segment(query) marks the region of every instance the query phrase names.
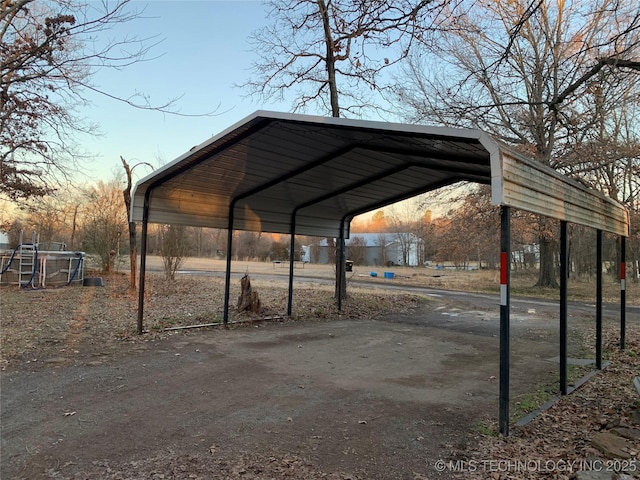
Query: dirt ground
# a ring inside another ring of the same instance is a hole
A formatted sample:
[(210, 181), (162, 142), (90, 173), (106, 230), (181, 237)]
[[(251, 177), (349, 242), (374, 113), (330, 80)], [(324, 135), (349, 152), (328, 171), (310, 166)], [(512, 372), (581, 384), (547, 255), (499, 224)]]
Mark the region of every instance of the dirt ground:
[[(463, 295), (433, 292), (424, 294), (407, 311), (370, 318), (329, 317), (254, 323), (228, 328), (189, 330), (115, 341), (94, 341), (86, 334), (60, 348), (22, 350), (1, 371), (1, 479), (149, 479), (272, 478), (397, 479), (454, 478), (451, 472), (437, 472), (436, 461), (459, 458), (475, 442), (482, 427), (497, 418), (498, 374), (498, 315), (495, 298), (487, 295)], [(557, 377), (557, 305), (552, 302), (513, 300), (511, 394), (515, 402), (540, 384)], [(590, 308), (573, 309), (572, 326), (590, 321)], [(584, 356), (580, 341), (572, 341), (570, 355)], [(88, 329), (75, 317), (69, 328)], [(34, 308), (32, 300), (24, 308)]]

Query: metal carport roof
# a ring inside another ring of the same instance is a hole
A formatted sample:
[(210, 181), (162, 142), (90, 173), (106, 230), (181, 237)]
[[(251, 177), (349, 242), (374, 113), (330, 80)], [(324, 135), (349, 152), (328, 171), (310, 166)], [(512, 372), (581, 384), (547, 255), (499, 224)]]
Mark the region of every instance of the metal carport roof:
[(628, 212), (615, 202), (523, 156), (479, 130), (421, 126), (258, 111), (138, 182), (134, 191), (131, 212), (133, 221), (143, 221), (145, 201), (148, 208), (147, 222), (333, 237), (348, 236), (348, 223), (355, 215), (444, 186), (463, 181), (492, 184), (492, 203), (514, 207), (628, 236)]

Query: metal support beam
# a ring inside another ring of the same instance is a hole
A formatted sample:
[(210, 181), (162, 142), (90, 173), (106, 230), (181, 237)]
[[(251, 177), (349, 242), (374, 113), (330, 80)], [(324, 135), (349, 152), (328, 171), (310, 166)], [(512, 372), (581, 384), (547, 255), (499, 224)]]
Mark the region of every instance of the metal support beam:
[(287, 316), (292, 316), (293, 288), (294, 267), (295, 257), (295, 214), (293, 214), (291, 222), (290, 247), (289, 258), (290, 263), (289, 270), (288, 298), (287, 309)]
[(620, 349), (625, 350), (626, 336), (626, 238), (621, 235), (621, 249), (620, 256), (621, 254), (620, 275), (620, 286), (621, 290), (620, 297), (621, 310), (620, 323)]
[(568, 274), (568, 242), (567, 221), (561, 221), (560, 227), (560, 336), (559, 340), (560, 346), (559, 369), (559, 375), (560, 391), (561, 395), (566, 395), (568, 391), (567, 386), (567, 318)]
[(603, 272), (602, 265), (602, 252), (603, 230), (598, 229), (596, 233), (596, 316), (596, 338), (595, 353), (596, 367), (598, 370), (602, 369), (602, 310), (603, 306), (602, 287), (602, 276)]
[(501, 220), (500, 249), (501, 249), (500, 260), (500, 360), (499, 383), (499, 432), (504, 435), (509, 435), (509, 400), (510, 394), (509, 390), (510, 364), (510, 259), (511, 255), (510, 240), (510, 207), (505, 206), (501, 206), (500, 210)]
[(343, 292), (345, 288), (345, 255), (344, 248), (345, 250), (344, 227), (344, 219), (340, 226), (340, 235), (338, 241), (338, 265), (336, 265), (337, 273), (337, 301), (338, 311), (342, 311)]
[(227, 245), (226, 260), (225, 282), (224, 293), (223, 320), (224, 325), (228, 324), (229, 308), (230, 283), (231, 271), (231, 264), (232, 248), (233, 234), (234, 212), (234, 205), (232, 205), (229, 212)]
[(144, 330), (143, 320), (144, 312), (144, 297), (145, 289), (146, 267), (147, 242), (148, 232), (149, 201), (151, 190), (148, 190), (145, 194), (143, 209), (143, 215), (141, 235), (141, 254), (139, 280), (138, 302), (137, 323), (137, 333), (142, 334)]

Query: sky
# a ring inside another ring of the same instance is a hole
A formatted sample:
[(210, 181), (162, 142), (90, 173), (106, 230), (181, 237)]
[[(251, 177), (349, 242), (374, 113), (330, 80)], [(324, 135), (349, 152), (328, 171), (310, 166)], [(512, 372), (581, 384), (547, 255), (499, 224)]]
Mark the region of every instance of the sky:
[[(178, 98), (173, 108), (185, 115), (175, 115), (135, 108), (106, 96), (87, 92), (91, 104), (78, 110), (78, 114), (88, 122), (97, 125), (96, 135), (88, 135), (77, 138), (80, 150), (92, 158), (82, 164), (83, 174), (79, 174), (81, 182), (92, 183), (125, 178), (120, 155), (134, 168), (134, 183), (154, 171), (145, 165), (135, 166), (145, 161), (157, 168), (175, 159), (250, 115), (257, 110), (291, 111), (292, 98), (276, 103), (247, 98), (246, 91), (236, 86), (250, 79), (252, 62), (259, 59), (249, 43), (251, 33), (270, 23), (266, 8), (260, 0), (131, 0), (132, 8), (145, 11), (140, 18), (109, 31), (112, 38), (136, 36), (142, 38), (157, 37), (149, 42), (162, 41), (149, 52), (149, 60), (120, 69), (100, 69), (92, 78), (93, 85), (111, 95), (124, 98), (140, 93), (149, 98), (149, 102), (156, 105)], [(327, 114), (323, 112), (305, 111), (310, 114)], [(209, 112), (213, 115), (198, 116)]]
[[(251, 32), (267, 24), (266, 11), (261, 1), (243, 0), (177, 0), (151, 0), (146, 2), (132, 2), (135, 8), (144, 10), (144, 16), (111, 32), (113, 36), (136, 35), (142, 38), (156, 36), (163, 41), (149, 53), (150, 60), (129, 66), (121, 70), (103, 69), (93, 77), (93, 84), (113, 95), (126, 98), (139, 92), (149, 97), (150, 102), (157, 105), (178, 97), (174, 109), (186, 115), (216, 112), (210, 116), (180, 116), (136, 109), (121, 102), (96, 94), (88, 95), (92, 104), (78, 112), (88, 122), (99, 124), (99, 136), (79, 138), (80, 147), (95, 158), (86, 166), (90, 171), (90, 180), (110, 180), (123, 173), (120, 155), (131, 165), (146, 161), (157, 167), (172, 160), (259, 109), (289, 111), (290, 103), (265, 103), (245, 98), (243, 90), (233, 86), (245, 82), (250, 78), (252, 61), (256, 58), (248, 42)], [(133, 171), (137, 178), (147, 175), (152, 170), (142, 166)]]

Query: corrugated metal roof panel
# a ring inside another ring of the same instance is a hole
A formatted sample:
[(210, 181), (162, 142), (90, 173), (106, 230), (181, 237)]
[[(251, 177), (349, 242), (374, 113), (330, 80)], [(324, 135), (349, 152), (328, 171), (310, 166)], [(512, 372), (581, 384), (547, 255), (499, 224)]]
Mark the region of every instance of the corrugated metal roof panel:
[(594, 228), (624, 236), (629, 234), (628, 227), (629, 223), (628, 212), (616, 202), (598, 192), (591, 191), (582, 185), (550, 169), (545, 169), (542, 165), (516, 157), (511, 153), (502, 151), (502, 196), (501, 203), (569, 222), (590, 226)]
[(148, 222), (227, 228), (233, 212), (233, 228), (284, 233), (290, 233), (294, 214), (297, 234), (339, 237), (341, 224), (348, 233), (348, 222), (354, 215), (436, 188), (463, 180), (492, 184), (493, 201), (580, 223), (596, 221), (597, 228), (618, 233), (628, 229), (628, 217), (623, 208), (601, 195), (578, 189), (573, 184), (545, 204), (545, 182), (565, 177), (546, 169), (527, 170), (529, 163), (479, 130), (442, 128), (265, 112), (257, 112), (138, 182), (134, 191), (131, 216), (135, 222), (143, 219), (145, 199), (148, 203)]

